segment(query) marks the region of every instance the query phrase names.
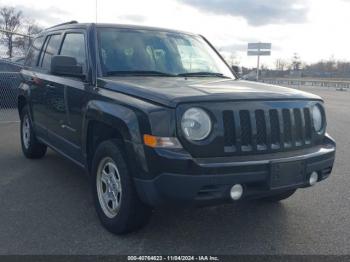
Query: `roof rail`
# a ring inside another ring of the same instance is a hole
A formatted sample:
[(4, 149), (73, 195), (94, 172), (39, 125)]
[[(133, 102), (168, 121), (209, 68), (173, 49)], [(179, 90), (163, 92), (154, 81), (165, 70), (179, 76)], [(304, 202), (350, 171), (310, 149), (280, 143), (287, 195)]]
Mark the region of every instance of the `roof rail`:
[(57, 27), (64, 25), (74, 24), (79, 23), (75, 20), (74, 20), (67, 22), (58, 24), (50, 27), (48, 28), (45, 29), (49, 29)]

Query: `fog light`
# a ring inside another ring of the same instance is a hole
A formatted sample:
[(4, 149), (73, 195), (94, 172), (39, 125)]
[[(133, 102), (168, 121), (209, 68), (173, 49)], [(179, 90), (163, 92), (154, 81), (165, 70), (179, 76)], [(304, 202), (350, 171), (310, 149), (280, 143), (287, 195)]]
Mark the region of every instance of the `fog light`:
[(316, 172), (312, 172), (309, 178), (309, 184), (312, 186), (316, 184), (318, 180), (318, 173)]
[(239, 200), (241, 197), (243, 193), (243, 189), (242, 185), (238, 184), (233, 185), (230, 191), (230, 195), (233, 200)]

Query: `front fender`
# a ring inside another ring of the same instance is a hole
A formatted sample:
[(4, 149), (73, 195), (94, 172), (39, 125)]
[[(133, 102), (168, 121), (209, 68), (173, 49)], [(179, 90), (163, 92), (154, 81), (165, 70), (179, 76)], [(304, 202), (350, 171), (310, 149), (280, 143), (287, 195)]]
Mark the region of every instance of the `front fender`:
[[(82, 149), (85, 155), (85, 159), (87, 159), (87, 144), (88, 128), (90, 121), (96, 121), (101, 122), (116, 129), (120, 133), (123, 138), (124, 143), (126, 147), (128, 162), (132, 163), (131, 168), (137, 169), (138, 167), (142, 168), (142, 171), (147, 172), (148, 170), (145, 154), (143, 147), (142, 132), (145, 133), (149, 129), (149, 125), (142, 125), (142, 129), (147, 129), (142, 131), (139, 124), (140, 121), (136, 112), (132, 109), (119, 104), (104, 101), (92, 100), (87, 104), (83, 124), (82, 145)], [(141, 174), (144, 172), (132, 172), (135, 174)]]

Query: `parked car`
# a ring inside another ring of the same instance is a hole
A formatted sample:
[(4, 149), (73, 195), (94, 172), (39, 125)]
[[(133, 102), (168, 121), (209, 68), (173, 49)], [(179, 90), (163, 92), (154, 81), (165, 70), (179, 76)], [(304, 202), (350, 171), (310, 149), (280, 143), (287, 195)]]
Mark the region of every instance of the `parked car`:
[(12, 62), (4, 59), (0, 59), (0, 108), (4, 109), (5, 108), (17, 108), (17, 102), (18, 88), (21, 81), (20, 71), (22, 67), (21, 65)]
[(151, 215), (153, 208), (162, 205), (211, 205), (258, 198), (268, 201), (280, 201), (293, 195), (297, 189), (310, 187), (330, 176), (334, 161), (336, 146), (334, 141), (326, 132), (326, 116), (322, 99), (315, 95), (287, 88), (238, 80), (232, 70), (208, 41), (203, 36), (172, 30), (137, 26), (102, 24), (85, 24), (70, 22), (47, 29), (38, 36), (28, 54), (24, 68), (21, 72), (23, 78), (18, 99), (18, 106), (21, 122), (21, 142), (24, 155), (28, 158), (42, 158), (48, 146), (83, 168), (89, 173), (91, 188), (97, 213), (103, 225), (110, 231), (117, 234), (133, 231), (144, 225)]
[(25, 61), (25, 57), (23, 56), (16, 56), (18, 57), (13, 57), (8, 60), (11, 61), (11, 62), (19, 65), (23, 65)]
[(249, 72), (249, 73), (244, 75), (240, 78), (242, 78), (242, 80), (253, 81), (257, 81), (257, 75), (256, 71), (251, 71), (253, 72)]

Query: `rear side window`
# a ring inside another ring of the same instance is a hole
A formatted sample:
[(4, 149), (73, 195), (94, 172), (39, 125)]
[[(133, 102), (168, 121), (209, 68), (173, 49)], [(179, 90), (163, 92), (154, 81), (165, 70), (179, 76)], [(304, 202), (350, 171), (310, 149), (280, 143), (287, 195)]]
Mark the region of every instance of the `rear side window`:
[(45, 69), (50, 69), (51, 63), (51, 58), (58, 53), (58, 50), (60, 45), (61, 35), (55, 34), (57, 35), (52, 35), (48, 38), (46, 48), (42, 55), (42, 62), (41, 67)]
[(85, 72), (86, 66), (86, 58), (85, 41), (84, 34), (80, 33), (69, 33), (65, 36), (60, 53), (60, 55), (69, 56), (76, 58), (77, 61), (83, 68)]
[(26, 66), (32, 67), (37, 65), (37, 63), (40, 52), (44, 39), (44, 37), (39, 37), (35, 39), (31, 47), (28, 52), (25, 63)]

